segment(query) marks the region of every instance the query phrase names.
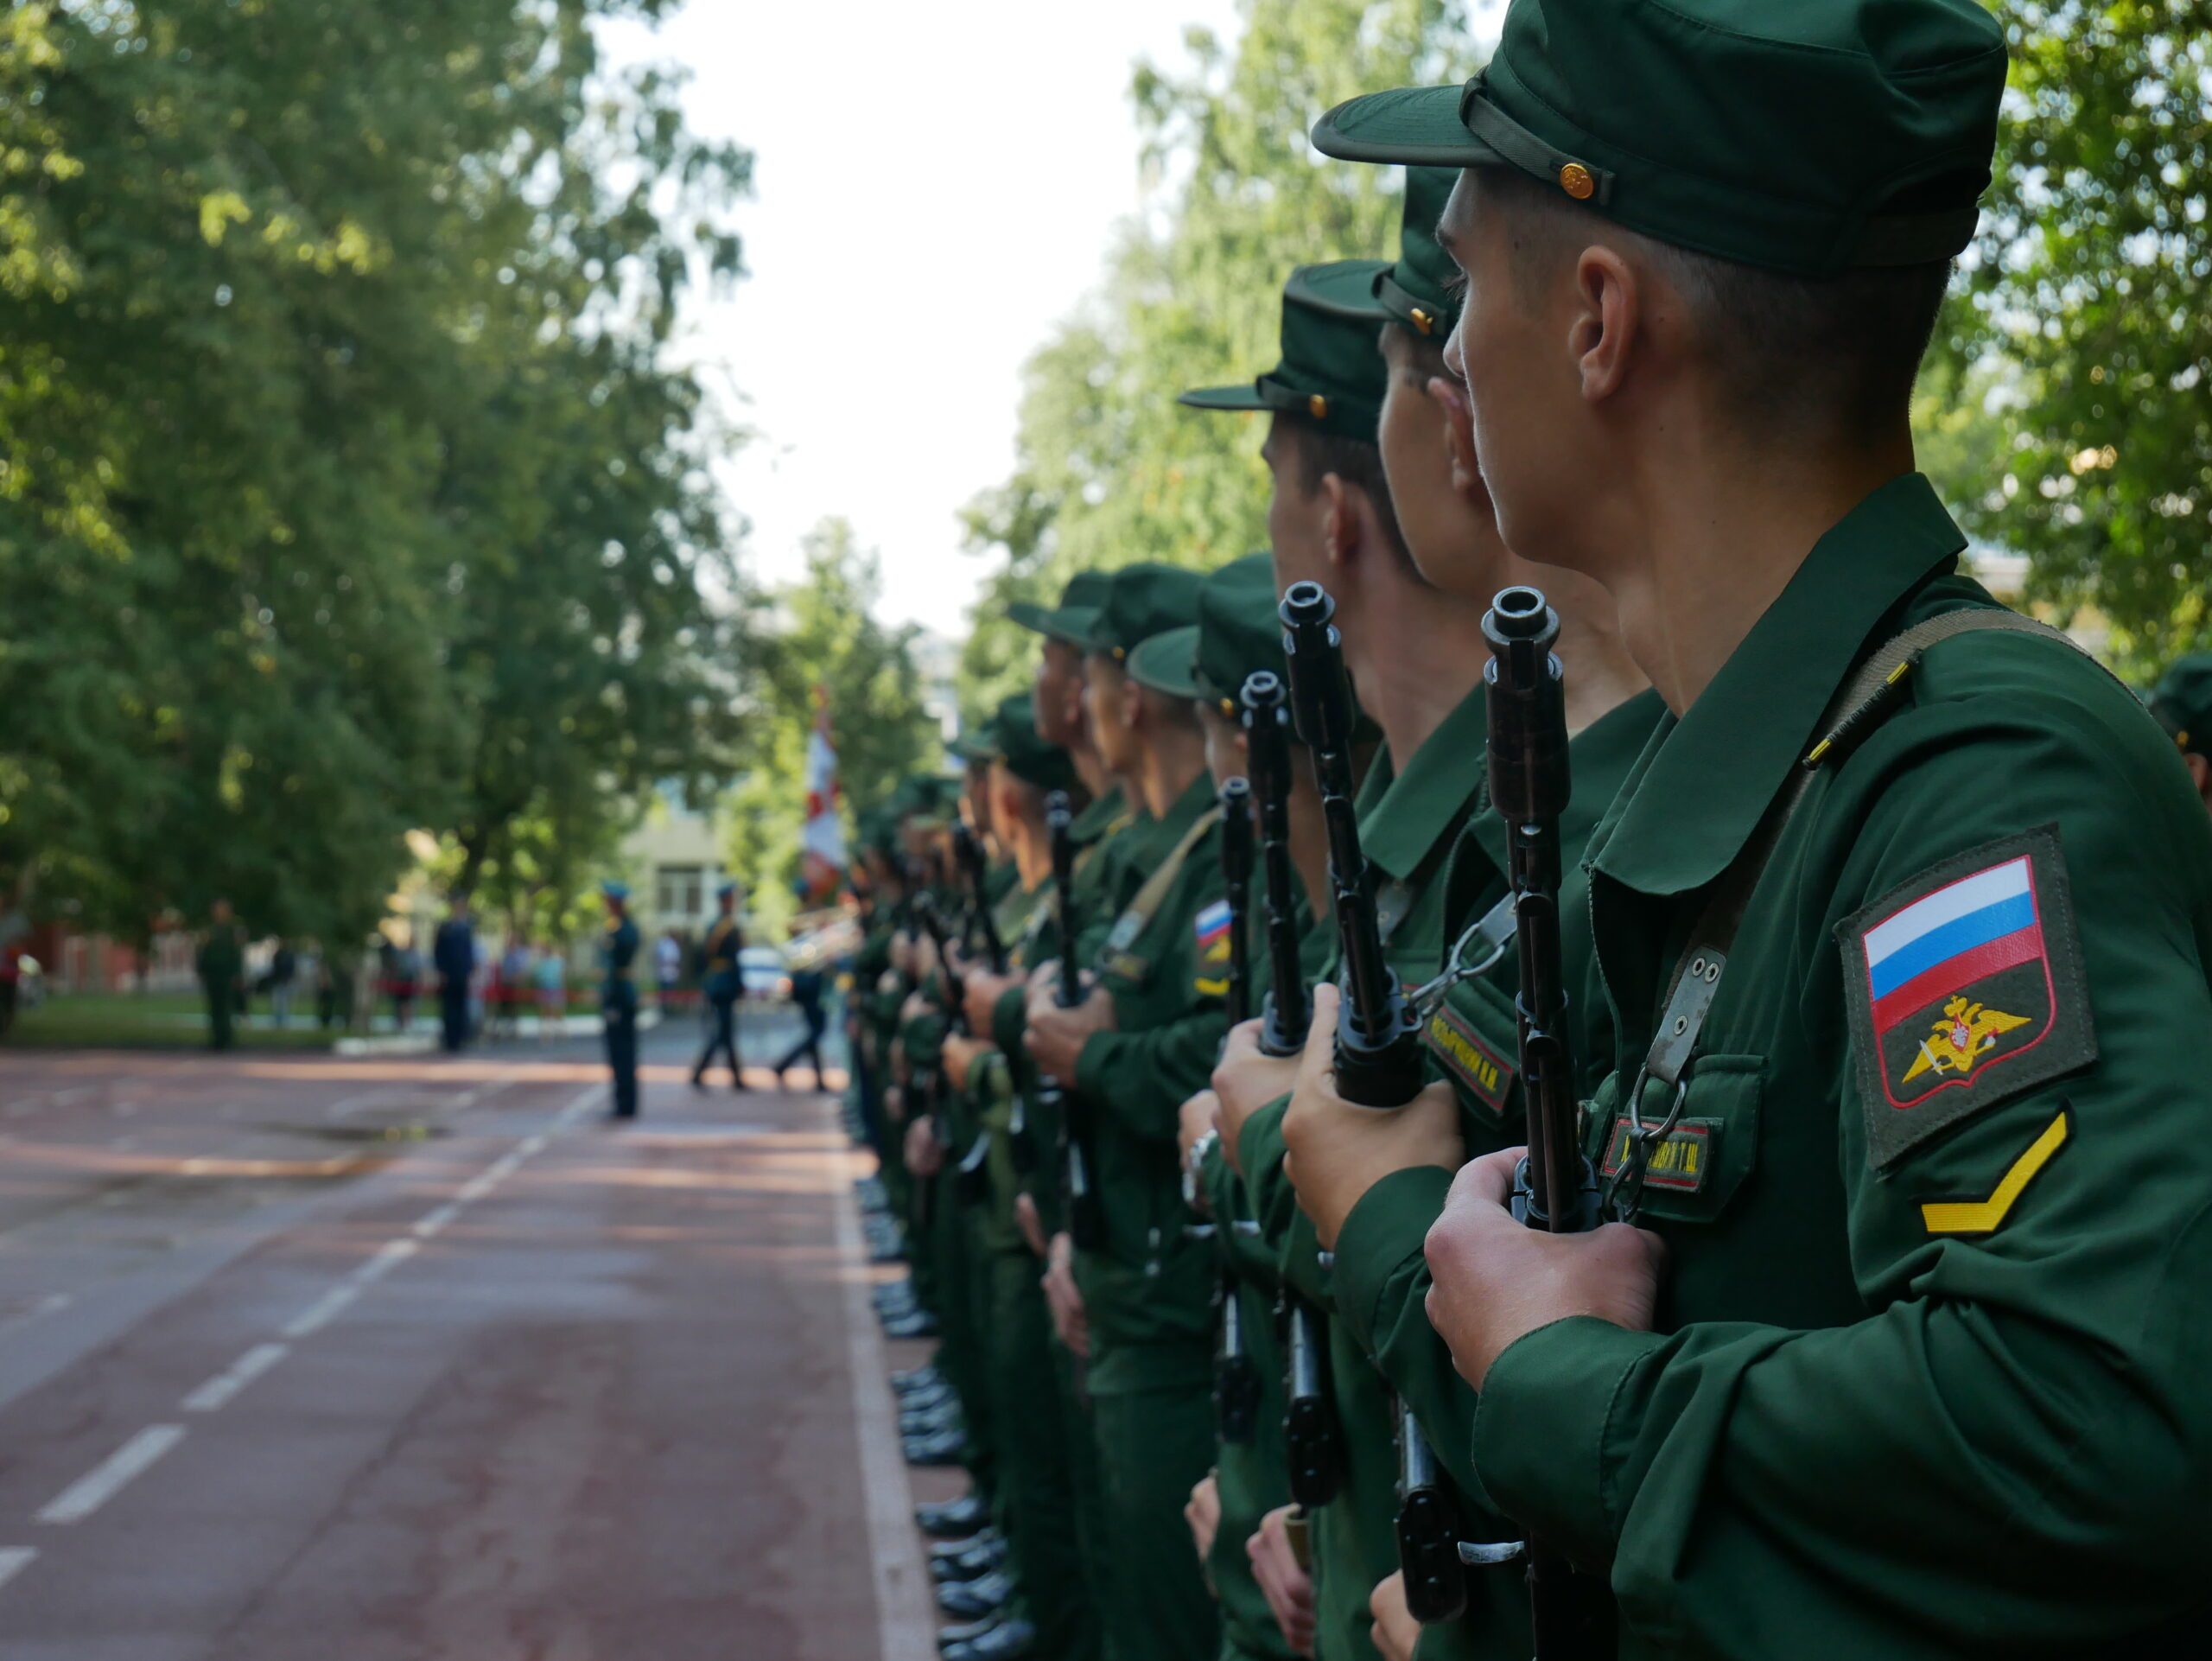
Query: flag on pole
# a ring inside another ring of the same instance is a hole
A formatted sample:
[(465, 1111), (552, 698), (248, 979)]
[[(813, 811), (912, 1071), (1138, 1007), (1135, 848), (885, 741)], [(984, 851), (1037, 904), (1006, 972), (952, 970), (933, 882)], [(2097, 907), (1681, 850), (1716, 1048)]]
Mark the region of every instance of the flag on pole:
[(844, 878), (847, 864), (847, 853), (839, 809), (840, 792), (836, 773), (837, 755), (830, 737), (830, 719), (826, 687), (815, 688), (816, 719), (808, 741), (806, 761), (807, 806), (802, 837), (802, 878), (809, 899), (825, 899)]

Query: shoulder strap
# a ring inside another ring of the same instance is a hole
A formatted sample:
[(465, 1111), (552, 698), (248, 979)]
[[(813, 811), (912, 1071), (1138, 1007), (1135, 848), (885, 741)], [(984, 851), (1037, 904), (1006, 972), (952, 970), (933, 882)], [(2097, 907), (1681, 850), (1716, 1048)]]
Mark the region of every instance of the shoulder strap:
[(2097, 662), (2062, 631), (2001, 608), (1968, 608), (1940, 614), (1904, 629), (1863, 660), (1827, 706), (1818, 729), (1820, 737), (1800, 760), (1751, 837), (1714, 883), (1677, 967), (1644, 1072), (1670, 1087), (1678, 1085), (1689, 1065), (1745, 907), (1783, 830), (1821, 767), (1840, 762), (1899, 705), (1911, 673), (1926, 651), (1942, 641), (1970, 632), (2000, 631), (2040, 636)]
[(1170, 890), (1194, 848), (1218, 822), (1222, 814), (1218, 805), (1208, 808), (1198, 816), (1173, 850), (1146, 881), (1117, 920), (1108, 944), (1109, 950), (1124, 950), (1140, 935)]

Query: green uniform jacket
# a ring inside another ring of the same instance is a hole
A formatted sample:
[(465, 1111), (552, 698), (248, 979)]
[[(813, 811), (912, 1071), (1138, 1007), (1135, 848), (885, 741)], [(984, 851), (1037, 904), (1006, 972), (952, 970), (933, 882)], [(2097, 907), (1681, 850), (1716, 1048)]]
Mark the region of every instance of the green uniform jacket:
[(1212, 781), (1201, 773), (1143, 839), (1145, 881), (1116, 920), (1096, 960), (1100, 983), (1112, 1000), (1116, 1028), (1091, 1034), (1079, 1053), (1074, 1082), (1090, 1112), (1106, 1238), (1102, 1250), (1077, 1254), (1077, 1278), (1089, 1308), (1093, 1351), (1090, 1380), (1092, 1394), (1204, 1383), (1209, 1378), (1210, 1254), (1203, 1243), (1186, 1239), (1176, 1149), (1179, 1106), (1209, 1080), (1226, 1022), (1222, 998), (1198, 985), (1205, 972), (1195, 927), (1198, 913), (1223, 893)]
[[(1641, 1220), (1669, 1245), (1656, 1333), (1632, 1333), (1588, 1318), (1556, 1322), (1510, 1346), (1491, 1371), (1473, 1427), (1473, 1468), (1499, 1507), (1611, 1571), (1623, 1610), (1623, 1657), (2075, 1657), (2168, 1646), (2120, 1636), (2174, 1624), (2204, 1596), (2202, 1556), (2212, 1459), (2212, 1142), (2198, 1122), (2212, 1061), (2212, 831), (2170, 743), (2125, 690), (2064, 645), (1993, 631), (1931, 646), (1885, 716), (1819, 767), (1751, 898), (1720, 977), (1669, 1152), (1644, 1186)], [(1910, 621), (1987, 599), (1952, 571), (1963, 539), (1918, 474), (1884, 485), (1828, 533), (1685, 717), (1663, 723), (1592, 843), (1592, 918), (1624, 1061), (1592, 1106), (1590, 1145), (1604, 1155), (1630, 1066), (1645, 1052), (1700, 901), (1799, 762), (1853, 663)]]

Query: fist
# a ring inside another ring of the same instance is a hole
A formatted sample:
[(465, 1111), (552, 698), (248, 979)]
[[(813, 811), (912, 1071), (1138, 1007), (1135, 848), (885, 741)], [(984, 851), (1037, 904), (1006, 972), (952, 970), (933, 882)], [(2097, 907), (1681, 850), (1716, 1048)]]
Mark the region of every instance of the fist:
[(1516, 1148), (1484, 1156), (1460, 1169), (1441, 1215), (1426, 1237), (1425, 1255), (1433, 1279), (1426, 1305), (1428, 1319), (1452, 1351), (1456, 1370), (1478, 1391), (1497, 1357), (1516, 1340), (1560, 1319), (1589, 1315), (1630, 1330), (1650, 1330), (1666, 1249), (1657, 1236), (1624, 1224), (1608, 1224), (1584, 1234), (1554, 1234), (1516, 1223), (1509, 1209), (1516, 1168), (1524, 1150)]
[(1262, 1053), (1259, 1043), (1263, 1023), (1255, 1018), (1231, 1028), (1221, 1059), (1211, 1079), (1219, 1104), (1217, 1121), (1225, 1157), (1242, 1175), (1239, 1146), (1243, 1128), (1254, 1114), (1290, 1091), (1297, 1080), (1300, 1060), (1295, 1057), (1274, 1058)]
[(934, 1133), (933, 1128), (926, 1118), (918, 1118), (907, 1126), (903, 1146), (904, 1161), (909, 1172), (918, 1177), (926, 1179), (935, 1177), (942, 1168), (944, 1153)]

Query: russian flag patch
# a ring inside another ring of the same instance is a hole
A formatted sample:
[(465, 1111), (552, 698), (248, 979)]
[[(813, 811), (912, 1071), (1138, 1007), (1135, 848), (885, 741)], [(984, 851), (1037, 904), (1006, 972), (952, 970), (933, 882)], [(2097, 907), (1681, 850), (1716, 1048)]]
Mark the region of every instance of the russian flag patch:
[(1219, 948), (1225, 956), (1226, 944), (1231, 925), (1231, 912), (1229, 901), (1224, 898), (1205, 907), (1198, 913), (1193, 924), (1198, 955), (1201, 961), (1205, 961)]
[(1846, 953), (1847, 995), (1874, 1165), (1885, 1169), (1915, 1146), (1981, 1108), (2088, 1063), (2097, 1053), (2078, 939), (2055, 826), (1980, 847), (1936, 868), (1847, 919), (1839, 932)]

